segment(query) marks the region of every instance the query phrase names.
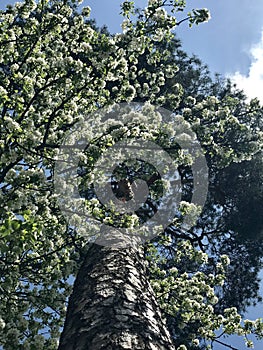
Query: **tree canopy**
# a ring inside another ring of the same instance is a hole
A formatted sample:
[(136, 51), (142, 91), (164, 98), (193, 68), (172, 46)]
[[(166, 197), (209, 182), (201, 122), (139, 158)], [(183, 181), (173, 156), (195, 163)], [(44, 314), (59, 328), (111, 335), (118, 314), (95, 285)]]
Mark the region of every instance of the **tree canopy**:
[[(74, 277), (88, 250), (88, 241), (80, 232), (67, 222), (61, 211), (54, 187), (54, 168), (64, 136), (89, 115), (94, 116), (94, 125), (101, 122), (99, 111), (123, 102), (144, 105), (132, 119), (105, 125), (99, 139), (94, 139), (82, 155), (78, 175), (83, 180), (79, 188), (86, 206), (97, 219), (108, 224), (120, 224), (119, 217), (110, 217), (96, 199), (89, 174), (98, 158), (118, 141), (136, 137), (155, 142), (175, 158), (181, 158), (180, 176), (182, 183), (182, 203), (176, 217), (163, 233), (145, 245), (145, 256), (149, 262), (149, 277), (177, 348), (181, 350), (202, 348), (217, 340), (216, 331), (245, 336), (253, 332), (262, 338), (263, 325), (260, 320), (243, 322), (237, 310), (243, 305), (231, 305), (231, 298), (225, 298), (231, 287), (231, 278), (224, 281), (227, 276), (228, 256), (234, 251), (219, 244), (228, 236), (248, 237), (251, 224), (261, 208), (262, 189), (255, 186), (261, 176), (262, 124), (262, 108), (257, 100), (247, 102), (244, 95), (226, 83), (213, 81), (206, 73), (206, 68), (195, 57), (189, 58), (182, 50), (172, 31), (187, 19), (190, 26), (209, 20), (209, 12), (205, 9), (196, 9), (184, 16), (185, 0), (167, 1), (149, 0), (147, 8), (136, 11), (132, 1), (124, 1), (121, 8), (123, 16), (122, 33), (111, 35), (105, 30), (98, 30), (89, 18), (90, 11), (88, 7), (79, 10), (77, 1), (25, 0), (0, 12), (0, 238), (0, 344), (4, 350), (22, 349), (56, 349)], [(196, 224), (187, 231), (182, 227), (183, 217), (199, 209), (190, 203), (193, 193), (193, 178), (191, 170), (191, 158), (181, 154), (172, 130), (168, 127), (159, 128), (158, 121), (149, 128), (148, 116), (155, 120), (159, 108), (166, 108), (194, 131), (204, 151), (209, 171), (209, 193), (207, 203)], [(151, 198), (136, 218), (126, 215), (123, 225), (129, 227), (147, 219), (148, 214), (157, 210), (164, 186), (158, 173), (148, 164), (138, 162), (132, 164), (132, 172), (126, 176), (131, 183), (141, 176), (151, 190)], [(115, 171), (115, 193), (120, 188), (119, 183), (128, 164), (122, 163)], [(254, 179), (241, 197), (236, 194), (243, 185), (242, 179), (248, 179), (253, 172)], [(259, 217), (254, 232), (257, 237), (262, 237), (262, 223)], [(245, 218), (247, 206), (253, 208)], [(248, 204), (243, 205), (246, 194), (249, 198)], [(233, 184), (229, 192), (227, 187), (231, 180)]]

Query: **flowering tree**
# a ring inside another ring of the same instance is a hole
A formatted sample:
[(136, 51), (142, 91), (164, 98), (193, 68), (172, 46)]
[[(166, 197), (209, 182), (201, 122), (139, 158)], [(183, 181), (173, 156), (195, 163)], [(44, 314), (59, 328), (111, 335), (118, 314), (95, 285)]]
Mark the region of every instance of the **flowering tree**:
[[(214, 307), (217, 302), (215, 288), (223, 284), (225, 267), (229, 262), (227, 256), (222, 256), (211, 274), (204, 273), (208, 258), (194, 243), (193, 237), (175, 236), (181, 216), (197, 209), (185, 200), (172, 224), (158, 242), (163, 247), (175, 252), (170, 268), (162, 268), (164, 256), (154, 243), (148, 244), (146, 254), (152, 274), (152, 288), (147, 279), (147, 265), (141, 248), (132, 246), (124, 249), (89, 244), (73, 226), (68, 224), (61, 212), (54, 186), (54, 168), (63, 136), (87, 115), (120, 102), (146, 102), (146, 109), (153, 104), (158, 107), (164, 106), (179, 115), (196, 133), (209, 159), (222, 167), (232, 162), (248, 159), (262, 147), (262, 126), (251, 127), (258, 124), (262, 111), (257, 101), (240, 105), (235, 97), (227, 96), (220, 100), (214, 96), (205, 96), (199, 101), (193, 96), (185, 96), (181, 85), (173, 80), (179, 69), (170, 56), (171, 52), (161, 46), (173, 39), (172, 30), (186, 19), (191, 26), (208, 20), (209, 15), (206, 9), (194, 10), (178, 21), (174, 15), (182, 13), (186, 1), (170, 1), (149, 0), (147, 7), (136, 14), (133, 1), (124, 1), (122, 5), (123, 22), (122, 33), (111, 36), (96, 30), (89, 20), (90, 8), (84, 8), (79, 13), (76, 1), (27, 0), (0, 12), (0, 109), (1, 115), (0, 164), (1, 201), (0, 210), (0, 269), (1, 273), (0, 344), (5, 349), (57, 349), (60, 332), (65, 320), (67, 300), (72, 290), (72, 277), (79, 273), (69, 305), (59, 349), (92, 348), (172, 349), (173, 344), (182, 350), (188, 347), (199, 348), (199, 339), (216, 340), (215, 331), (223, 327), (224, 333), (245, 335), (254, 332), (262, 337), (262, 322), (242, 321), (235, 309), (228, 308), (223, 314), (215, 314)], [(108, 125), (108, 133), (93, 141), (88, 153), (83, 151), (83, 169), (91, 169), (99, 155), (127, 134), (159, 142), (162, 147), (175, 145), (171, 130), (148, 129), (147, 121), (143, 118), (135, 123)], [(81, 184), (86, 206), (103, 221), (107, 214)], [(167, 332), (164, 317), (167, 313), (179, 320), (172, 335)], [(153, 197), (163, 191), (158, 186), (159, 177), (155, 176)], [(146, 165), (146, 174), (151, 174), (143, 180), (149, 184), (154, 177)], [(192, 162), (188, 157), (180, 157), (184, 168)], [(136, 225), (135, 221), (127, 215), (124, 225)], [(88, 317), (90, 311), (95, 318), (96, 323)], [(237, 137), (239, 142), (234, 145), (231, 141)], [(177, 146), (176, 157), (181, 156)], [(108, 314), (103, 313), (106, 309), (112, 311)]]

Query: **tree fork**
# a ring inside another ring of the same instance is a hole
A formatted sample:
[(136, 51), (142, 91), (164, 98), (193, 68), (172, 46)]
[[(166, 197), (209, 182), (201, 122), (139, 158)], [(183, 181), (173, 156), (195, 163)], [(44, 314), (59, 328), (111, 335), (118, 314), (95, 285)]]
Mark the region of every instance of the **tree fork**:
[(163, 320), (153, 291), (147, 279), (147, 266), (143, 255), (142, 246), (122, 246), (121, 244), (112, 246), (105, 246), (92, 243), (77, 276), (69, 302), (64, 329), (62, 333), (58, 350), (120, 350), (124, 349), (167, 350), (174, 350), (171, 338)]

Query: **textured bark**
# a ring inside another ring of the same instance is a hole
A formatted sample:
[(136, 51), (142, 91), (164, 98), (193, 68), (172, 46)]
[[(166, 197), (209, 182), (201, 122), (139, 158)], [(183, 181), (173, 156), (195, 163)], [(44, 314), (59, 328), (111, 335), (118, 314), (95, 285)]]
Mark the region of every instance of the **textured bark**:
[(170, 350), (174, 349), (168, 332), (162, 319), (152, 288), (147, 280), (146, 267), (141, 248), (131, 247), (109, 247), (92, 244), (76, 279), (70, 300), (65, 323), (58, 350), (114, 350), (129, 349)]

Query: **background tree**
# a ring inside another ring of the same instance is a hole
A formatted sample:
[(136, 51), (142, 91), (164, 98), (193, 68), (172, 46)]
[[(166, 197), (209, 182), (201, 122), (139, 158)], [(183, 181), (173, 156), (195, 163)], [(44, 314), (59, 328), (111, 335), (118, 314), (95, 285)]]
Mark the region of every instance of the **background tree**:
[[(196, 227), (190, 232), (179, 231), (177, 227), (170, 227), (167, 234), (175, 238), (187, 239), (209, 254), (211, 265), (216, 265), (213, 260), (217, 261), (218, 256), (225, 254), (229, 255), (231, 264), (226, 275), (226, 281), (223, 287), (218, 290), (219, 301), (214, 308), (221, 313), (225, 307), (235, 306), (240, 312), (244, 312), (247, 306), (262, 299), (258, 294), (259, 286), (258, 274), (262, 266), (262, 241), (260, 234), (262, 230), (261, 215), (261, 209), (262, 183), (261, 178), (262, 168), (260, 162), (261, 156), (260, 152), (247, 161), (241, 159), (222, 167), (220, 159), (209, 151), (206, 155), (210, 171), (210, 183), (208, 200), (204, 211)], [(251, 101), (251, 108), (247, 105), (245, 96), (227, 81), (217, 76), (212, 80), (206, 67), (197, 59), (188, 57), (178, 50), (178, 41), (175, 40), (169, 48), (176, 52), (172, 57), (176, 58), (182, 54), (182, 59), (177, 61), (178, 66), (183, 65), (187, 68), (184, 78), (184, 70), (180, 70), (173, 80), (184, 86), (185, 95), (176, 111), (185, 113), (186, 118), (192, 118), (192, 112), (189, 108), (187, 96), (189, 86), (191, 95), (197, 101), (201, 102), (211, 94), (217, 97), (222, 105), (229, 106), (234, 117), (243, 122), (250, 124), (253, 131), (261, 128), (260, 113), (260, 108), (257, 101)], [(219, 111), (211, 115), (207, 110), (200, 120), (200, 125), (204, 126), (206, 131), (210, 130), (215, 142), (225, 149), (225, 155), (230, 145), (239, 154), (239, 147), (253, 145), (253, 134), (247, 134), (248, 140), (242, 144), (242, 131), (237, 126), (219, 127), (224, 118), (218, 118)], [(178, 326), (178, 315), (174, 318), (168, 314), (170, 332), (180, 339), (186, 339), (189, 332), (187, 328), (183, 333)], [(168, 259), (167, 270), (169, 270), (178, 251), (168, 248), (163, 250), (163, 255)], [(185, 169), (190, 183), (192, 179), (190, 169)], [(192, 197), (189, 193), (190, 184), (186, 190), (186, 197)], [(250, 119), (252, 110), (256, 113), (254, 118)], [(213, 271), (213, 266), (206, 273)], [(165, 263), (161, 266), (165, 271)], [(199, 140), (203, 141), (203, 135)], [(194, 329), (193, 324), (190, 329)]]
[[(205, 210), (200, 221), (190, 237), (178, 231), (173, 234), (197, 241), (199, 235), (203, 241), (208, 239), (207, 247), (211, 255), (217, 256), (227, 252), (231, 257), (231, 266), (228, 273), (228, 292), (221, 299), (220, 304), (226, 306), (235, 305), (240, 311), (244, 311), (245, 306), (258, 299), (259, 285), (257, 275), (261, 267), (262, 245), (260, 234), (262, 230), (261, 215), (261, 207), (262, 185), (261, 177), (262, 171), (261, 160), (261, 153), (259, 152), (249, 160), (235, 162), (223, 167), (218, 158), (213, 159), (211, 152), (206, 154), (207, 160), (210, 165), (210, 177), (209, 196)], [(172, 86), (179, 83), (183, 88), (183, 96), (178, 107), (175, 109), (175, 113), (189, 113), (189, 103), (193, 97), (199, 103), (209, 96), (213, 95), (226, 106), (227, 104), (232, 110), (233, 115), (242, 122), (246, 121), (247, 125), (251, 125), (252, 130), (261, 130), (260, 107), (255, 100), (250, 104), (255, 107), (248, 108), (246, 101), (246, 96), (228, 81), (217, 75), (212, 79), (207, 67), (196, 57), (188, 57), (181, 47), (180, 41), (175, 37), (172, 41), (157, 43), (157, 45), (169, 58), (169, 62), (177, 65), (179, 69), (178, 73), (161, 89), (164, 94), (172, 90)], [(212, 115), (208, 118), (200, 118), (200, 123), (215, 136), (215, 140), (221, 145), (227, 144), (236, 149), (244, 145), (240, 140), (242, 133), (230, 127), (224, 128), (222, 124), (221, 131), (226, 130), (227, 134), (220, 134), (220, 123), (224, 123), (224, 115), (219, 118)], [(185, 169), (184, 174), (185, 180), (188, 175), (188, 192), (185, 190), (185, 198), (191, 198), (191, 169)], [(248, 134), (246, 145), (253, 144), (253, 136)], [(251, 118), (253, 109), (255, 113), (255, 118)], [(204, 249), (206, 245), (200, 242), (200, 246)], [(172, 108), (168, 101), (167, 107)], [(172, 52), (169, 56), (167, 52)], [(190, 95), (191, 99), (186, 98)]]

